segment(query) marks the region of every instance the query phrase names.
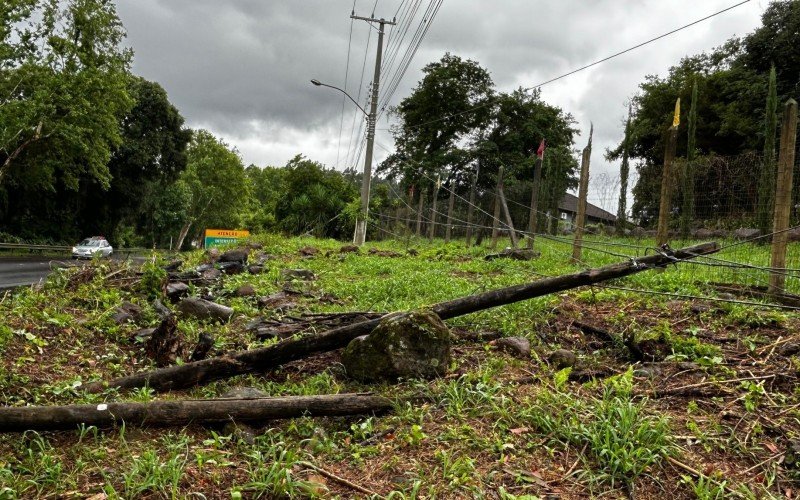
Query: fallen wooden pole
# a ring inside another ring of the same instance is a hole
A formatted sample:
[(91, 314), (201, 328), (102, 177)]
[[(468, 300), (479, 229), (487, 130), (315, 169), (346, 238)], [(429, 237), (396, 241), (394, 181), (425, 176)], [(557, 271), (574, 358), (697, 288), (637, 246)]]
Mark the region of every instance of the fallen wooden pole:
[(388, 399), (367, 393), (351, 393), (330, 395), (273, 397), (268, 398), (155, 401), (147, 403), (114, 403), (53, 406), (0, 407), (0, 432), (14, 432), (18, 431), (72, 429), (82, 424), (100, 427), (110, 427), (120, 424), (155, 427), (180, 426), (192, 423), (214, 423), (259, 421), (307, 416), (337, 416), (388, 412), (393, 406)]
[[(100, 392), (106, 388), (129, 389), (146, 386), (158, 392), (189, 387), (242, 374), (267, 371), (289, 362), (317, 353), (330, 351), (345, 347), (353, 338), (370, 333), (379, 323), (382, 318), (378, 318), (333, 329), (315, 336), (285, 341), (264, 348), (235, 352), (222, 356), (137, 374), (109, 381), (86, 384), (85, 389), (91, 392)], [(542, 279), (530, 283), (513, 286), (436, 304), (430, 308), (444, 320), (491, 308), (626, 276), (699, 256), (716, 252), (719, 248), (715, 241), (669, 252), (657, 253), (647, 256), (572, 274)]]

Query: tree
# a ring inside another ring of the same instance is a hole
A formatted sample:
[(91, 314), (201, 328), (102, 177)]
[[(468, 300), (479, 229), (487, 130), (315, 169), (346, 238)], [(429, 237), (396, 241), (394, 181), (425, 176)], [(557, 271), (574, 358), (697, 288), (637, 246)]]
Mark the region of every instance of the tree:
[(245, 213), (250, 195), (250, 186), (239, 153), (206, 130), (199, 130), (194, 133), (187, 151), (188, 160), (186, 169), (181, 174), (178, 182), (184, 184), (179, 189), (186, 189), (189, 194), (189, 201), (186, 217), (177, 238), (176, 248), (182, 248), (186, 237), (192, 228), (199, 232), (208, 227), (233, 228), (239, 227)]
[(629, 174), (630, 169), (629, 164), (631, 125), (631, 120), (632, 110), (629, 105), (628, 116), (626, 122), (622, 147), (622, 158), (620, 168), (620, 191), (618, 203), (617, 218), (617, 227), (620, 234), (625, 226), (627, 218), (627, 197)]
[(11, 0), (0, 8), (0, 90), (0, 185), (25, 184), (52, 190), (58, 181), (67, 189), (77, 189), (81, 175), (87, 175), (107, 187), (111, 178), (107, 165), (113, 148), (122, 142), (117, 121), (132, 105), (126, 85), (131, 52), (121, 47), (124, 32), (113, 3), (103, 0), (41, 1)]
[(342, 173), (332, 169), (326, 169), (322, 164), (305, 158), (301, 155), (297, 155), (288, 162), (283, 173), (284, 189), (276, 204), (275, 215), (282, 229), (293, 234), (311, 232), (320, 237), (329, 237), (340, 238), (353, 231), (354, 218), (345, 217), (345, 209), (351, 202), (355, 210), (351, 215), (358, 211), (358, 190), (356, 185), (346, 180)]
[(402, 100), (391, 112), (401, 121), (392, 131), (397, 151), (384, 161), (378, 168), (378, 172), (387, 172), (391, 177), (402, 178), (406, 185), (431, 183), (430, 179), (441, 173), (446, 178), (461, 170), (470, 160), (469, 154), (459, 147), (463, 141), (488, 126), (492, 111), (493, 82), (488, 72), (476, 62), (446, 53), (440, 61), (429, 64), (423, 68), (424, 76), (410, 95)]
[(152, 224), (151, 213), (141, 209), (144, 201), (152, 202), (164, 196), (164, 200), (174, 200), (174, 192), (167, 193), (182, 171), (187, 167), (187, 146), (191, 138), (191, 131), (183, 126), (185, 121), (177, 109), (170, 103), (166, 92), (159, 84), (137, 77), (130, 77), (129, 82), (129, 93), (135, 100), (134, 106), (120, 121), (122, 143), (113, 151), (108, 167), (111, 179), (108, 189), (87, 179), (82, 182), (78, 196), (83, 198), (83, 208), (79, 217), (81, 226), (93, 233), (115, 235), (122, 225), (135, 233), (137, 229), (149, 228), (150, 243), (163, 242), (169, 235), (155, 232), (162, 224)]

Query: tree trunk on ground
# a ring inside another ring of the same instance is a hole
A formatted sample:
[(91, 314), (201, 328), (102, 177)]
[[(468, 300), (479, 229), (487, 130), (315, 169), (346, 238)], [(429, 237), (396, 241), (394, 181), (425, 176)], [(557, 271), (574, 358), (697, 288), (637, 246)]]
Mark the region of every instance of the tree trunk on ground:
[[(368, 334), (381, 322), (381, 318), (336, 328), (318, 335), (283, 342), (264, 348), (230, 353), (224, 356), (129, 376), (103, 383), (94, 383), (84, 386), (89, 392), (99, 392), (106, 388), (128, 389), (147, 386), (157, 391), (180, 389), (242, 374), (267, 371), (286, 363), (318, 353), (335, 350), (346, 346), (350, 341), (359, 336)], [(659, 253), (573, 274), (542, 279), (529, 283), (504, 288), (433, 305), (431, 309), (444, 320), (494, 307), (505, 305), (545, 295), (626, 276), (647, 270), (718, 251), (718, 244), (712, 242), (674, 251), (671, 255)]]
[(0, 432), (14, 432), (32, 430), (74, 429), (81, 425), (101, 427), (109, 427), (121, 424), (153, 427), (182, 426), (194, 423), (208, 423), (223, 424), (231, 421), (240, 422), (261, 422), (271, 419), (281, 419), (305, 416), (337, 416), (386, 412), (392, 409), (392, 403), (384, 397), (362, 393), (329, 395), (273, 397), (269, 398), (157, 401), (146, 403), (118, 403), (54, 406), (0, 407)]

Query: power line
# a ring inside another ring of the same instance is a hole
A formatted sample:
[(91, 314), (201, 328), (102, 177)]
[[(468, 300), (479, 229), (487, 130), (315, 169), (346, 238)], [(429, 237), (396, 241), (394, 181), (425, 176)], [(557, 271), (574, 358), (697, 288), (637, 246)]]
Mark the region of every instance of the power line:
[[(543, 86), (597, 65), (624, 54), (676, 33), (729, 11), (749, 2), (751, 0), (744, 0), (738, 3), (682, 26), (621, 51), (581, 67), (545, 81), (536, 85), (529, 87), (523, 90), (529, 91)], [(441, 117), (418, 124), (407, 126), (408, 129), (418, 128), (423, 126), (459, 116), (493, 104), (498, 98), (494, 98), (464, 111)], [(383, 130), (391, 130), (389, 129), (380, 129)]]
[[(347, 93), (347, 88), (349, 72), (349, 68), (351, 49), (353, 26), (354, 20), (350, 19), (350, 24), (347, 55), (346, 62), (346, 67), (343, 90)], [(342, 99), (341, 114), (339, 136), (338, 140), (336, 164), (338, 166), (340, 161), (340, 157), (342, 134), (343, 131), (344, 115), (346, 96), (342, 94)], [(352, 9), (354, 12), (357, 0), (353, 0)]]

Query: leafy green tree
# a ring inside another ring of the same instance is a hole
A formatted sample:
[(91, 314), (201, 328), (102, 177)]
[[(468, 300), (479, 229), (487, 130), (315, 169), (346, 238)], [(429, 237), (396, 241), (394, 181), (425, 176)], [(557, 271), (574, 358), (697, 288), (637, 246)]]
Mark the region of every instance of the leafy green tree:
[(391, 130), (395, 140), (396, 152), (388, 157), (378, 168), (378, 172), (388, 173), (391, 177), (404, 179), (404, 185), (421, 184), (430, 184), (438, 173), (447, 178), (464, 168), (471, 159), (469, 153), (460, 147), (463, 142), (488, 126), (492, 111), (493, 83), (489, 73), (476, 62), (447, 53), (438, 61), (423, 67), (423, 78), (410, 95), (391, 111), (401, 122)]
[(226, 228), (236, 228), (240, 226), (246, 213), (250, 197), (250, 184), (241, 159), (237, 151), (205, 130), (199, 130), (194, 133), (187, 151), (188, 160), (186, 169), (181, 173), (178, 182), (182, 183), (189, 194), (189, 202), (186, 217), (177, 238), (175, 248), (182, 248), (186, 237), (191, 229), (195, 230), (196, 237), (200, 237), (204, 229), (211, 227)]
[(249, 165), (245, 171), (252, 186), (251, 190), (252, 196), (247, 225), (252, 230), (273, 230), (277, 228), (276, 209), (279, 201), (286, 191), (284, 178), (287, 169), (271, 167), (260, 168), (254, 165)]
[(621, 146), (622, 150), (621, 154), (620, 177), (620, 194), (618, 203), (617, 220), (618, 231), (622, 231), (626, 225), (627, 217), (627, 196), (630, 166), (629, 165), (629, 158), (631, 127), (631, 117), (632, 111), (630, 106), (625, 128), (623, 142)]
[(0, 184), (14, 183), (52, 189), (59, 183), (65, 188), (76, 190), (82, 175), (87, 175), (107, 187), (111, 177), (108, 164), (112, 151), (122, 140), (117, 122), (132, 104), (127, 87), (127, 74), (132, 52), (121, 47), (124, 33), (113, 3), (104, 0), (38, 1), (11, 0), (0, 8), (0, 90)]
[(347, 205), (358, 198), (359, 192), (356, 186), (348, 181), (341, 172), (331, 169), (327, 169), (320, 163), (306, 159), (301, 155), (297, 155), (287, 163), (283, 174), (284, 190), (276, 205), (276, 217), (283, 230), (294, 234), (311, 232), (318, 236), (339, 238), (346, 237), (353, 229), (353, 221), (346, 217), (344, 211)]
[[(84, 208), (78, 216), (79, 223), (87, 232), (111, 235), (117, 241), (116, 232), (123, 231), (147, 234), (150, 244), (161, 244), (169, 239), (169, 234), (153, 233), (159, 225), (152, 225), (151, 214), (141, 208), (145, 200), (151, 201), (162, 196), (160, 192), (169, 190), (180, 174), (186, 168), (187, 158), (186, 151), (192, 132), (184, 126), (184, 120), (177, 109), (171, 104), (164, 89), (156, 83), (137, 77), (131, 77), (129, 81), (129, 93), (135, 100), (135, 104), (120, 122), (122, 142), (112, 154), (108, 167), (111, 179), (108, 189), (85, 178), (77, 195), (84, 199)], [(163, 193), (167, 200), (174, 198), (170, 193)]]

